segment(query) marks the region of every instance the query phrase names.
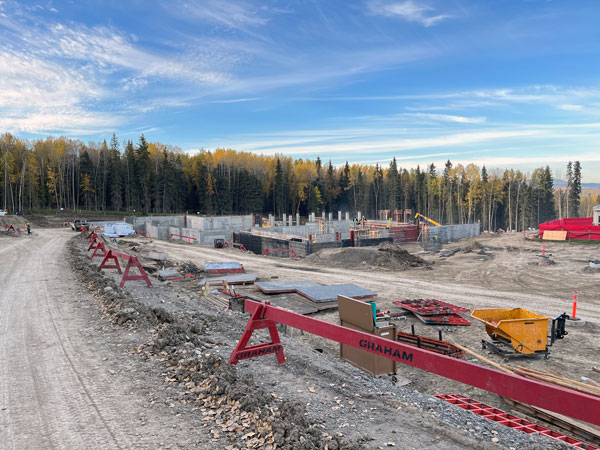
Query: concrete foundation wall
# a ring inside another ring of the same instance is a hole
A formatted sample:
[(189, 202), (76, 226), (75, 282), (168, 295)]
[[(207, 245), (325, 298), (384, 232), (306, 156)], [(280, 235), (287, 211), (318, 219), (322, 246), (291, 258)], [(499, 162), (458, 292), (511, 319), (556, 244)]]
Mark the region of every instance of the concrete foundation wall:
[(455, 241), (464, 238), (468, 238), (478, 236), (480, 235), (480, 224), (460, 224), (458, 225), (446, 225), (438, 227), (430, 227), (429, 231), (430, 239), (434, 240), (436, 236), (438, 241), (442, 243), (446, 243), (451, 241)]
[(211, 231), (227, 229), (240, 230), (248, 231), (252, 229), (253, 220), (252, 215), (236, 216), (192, 216), (188, 215), (186, 218), (186, 227), (204, 231)]
[(128, 223), (134, 226), (134, 230), (136, 225), (143, 225), (147, 223), (156, 226), (171, 226), (180, 227), (184, 226), (184, 216), (146, 216), (142, 217), (126, 217), (125, 220)]
[[(267, 249), (294, 250), (299, 258), (308, 255), (308, 242), (304, 241), (294, 241), (286, 239), (280, 239), (272, 236), (258, 235), (246, 232), (236, 232), (233, 236), (234, 242), (238, 242), (244, 245), (249, 250), (256, 254), (262, 254), (266, 248)], [(289, 258), (289, 254), (285, 252), (274, 252), (269, 255), (271, 256)]]

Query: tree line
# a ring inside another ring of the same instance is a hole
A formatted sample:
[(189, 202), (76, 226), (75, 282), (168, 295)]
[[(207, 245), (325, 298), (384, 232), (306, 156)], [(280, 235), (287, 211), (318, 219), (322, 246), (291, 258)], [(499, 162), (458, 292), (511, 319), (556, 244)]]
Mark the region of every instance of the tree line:
[[(354, 216), (359, 210), (367, 217), (378, 218), (380, 210), (412, 209), (444, 224), (480, 222), (484, 230), (522, 230), (554, 218), (578, 216), (581, 203), (581, 165), (577, 160), (567, 166), (567, 187), (555, 190), (552, 174), (548, 165), (527, 173), (512, 169), (488, 171), (485, 166), (454, 164), (448, 160), (443, 167), (428, 166), (411, 169), (399, 167), (395, 157), (387, 167), (348, 164), (336, 168), (330, 161), (295, 159), (283, 155), (267, 156), (225, 149), (188, 155), (175, 147), (147, 141), (143, 134), (137, 143), (126, 141), (121, 144), (114, 133), (110, 142), (87, 143), (63, 137), (26, 141), (7, 133), (0, 137), (0, 199), (4, 208), (12, 212), (57, 209), (116, 211), (139, 214), (190, 212), (215, 215), (227, 214), (272, 213), (276, 215), (328, 211), (350, 211)], [(597, 202), (597, 197), (587, 202)]]

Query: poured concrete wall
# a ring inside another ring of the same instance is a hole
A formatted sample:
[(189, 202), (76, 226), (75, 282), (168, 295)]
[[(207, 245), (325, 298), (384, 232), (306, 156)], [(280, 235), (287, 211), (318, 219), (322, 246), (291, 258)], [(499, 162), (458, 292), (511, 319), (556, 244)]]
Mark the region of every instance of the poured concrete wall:
[(125, 220), (128, 223), (134, 226), (134, 230), (136, 225), (144, 225), (148, 223), (155, 226), (173, 226), (180, 227), (184, 226), (184, 216), (146, 216), (142, 217), (126, 217)]
[[(242, 244), (250, 251), (256, 254), (262, 254), (267, 249), (271, 249), (294, 250), (299, 258), (308, 255), (308, 241), (294, 241), (286, 239), (280, 239), (272, 235), (268, 236), (255, 234), (241, 231), (243, 232), (236, 232), (233, 237), (234, 241)], [(271, 256), (289, 258), (289, 254), (285, 252), (274, 252), (269, 255)]]
[(430, 227), (429, 229), (430, 239), (434, 240), (436, 236), (438, 241), (442, 243), (446, 243), (451, 241), (455, 241), (460, 239), (474, 237), (480, 235), (480, 224), (460, 224), (458, 225), (446, 225), (438, 227)]
[[(194, 238), (193, 243), (203, 245), (214, 245), (214, 239), (223, 239), (226, 241), (232, 241), (232, 235), (234, 231), (244, 230), (248, 231), (252, 229), (252, 215), (238, 216), (219, 216), (215, 217), (195, 216), (187, 216), (164, 216), (130, 217), (126, 218), (128, 223), (132, 224), (133, 228), (138, 231), (145, 231), (151, 235), (154, 239), (168, 239), (171, 234), (187, 236)], [(173, 237), (173, 239), (183, 240), (187, 242), (186, 238)]]

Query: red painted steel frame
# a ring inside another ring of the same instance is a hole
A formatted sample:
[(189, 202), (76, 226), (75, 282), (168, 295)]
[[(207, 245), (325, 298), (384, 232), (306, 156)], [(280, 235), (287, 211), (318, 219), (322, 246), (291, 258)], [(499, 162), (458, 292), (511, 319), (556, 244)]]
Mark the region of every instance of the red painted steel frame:
[(528, 404), (549, 410), (600, 426), (600, 397), (502, 372), (498, 370), (432, 352), (330, 323), (250, 300), (245, 300), (245, 311), (253, 313), (261, 308), (261, 318), (286, 325), (347, 345), (358, 348), (377, 355), (384, 356), (404, 364), (433, 373)]
[(230, 246), (234, 248), (237, 248), (242, 251), (248, 251), (242, 243), (227, 242), (224, 242), (223, 248)]
[(91, 242), (89, 246), (87, 251), (97, 248), (97, 247), (100, 242), (100, 241), (97, 236), (92, 240), (88, 242)]
[(529, 434), (540, 434), (566, 443), (576, 448), (582, 448), (588, 450), (598, 450), (598, 447), (584, 442), (564, 434), (552, 430), (546, 427), (538, 425), (525, 419), (520, 418), (472, 399), (454, 394), (436, 394), (434, 396), (454, 405), (506, 426)]
[[(90, 262), (91, 260), (92, 262), (95, 257), (104, 257), (108, 254), (107, 253), (105, 246), (103, 242), (99, 241), (96, 246), (94, 250), (94, 251), (90, 257)], [(99, 251), (103, 253), (102, 254), (98, 253)]]
[(192, 239), (193, 240), (197, 240), (197, 238), (176, 234), (170, 234), (169, 237), (170, 240), (173, 236), (187, 239), (188, 240), (188, 244), (191, 244)]
[[(286, 361), (283, 352), (283, 346), (281, 345), (279, 335), (274, 321), (263, 317), (267, 304), (260, 304), (254, 311), (251, 318), (247, 324), (243, 334), (231, 355), (228, 363), (234, 365), (241, 360), (274, 353), (279, 363), (282, 364)], [(268, 328), (272, 342), (255, 345), (248, 347), (247, 344), (254, 330)]]
[[(122, 289), (126, 281), (142, 279), (146, 281), (147, 285), (151, 288), (152, 284), (149, 279), (137, 257), (137, 256), (111, 250), (108, 252), (98, 267), (99, 270), (106, 268), (114, 268), (118, 269), (118, 273), (122, 274), (118, 259), (119, 257), (128, 261), (120, 285)], [(132, 267), (137, 267), (140, 273), (139, 275), (129, 275), (129, 272)], [(114, 261), (114, 264), (106, 264), (110, 260)]]
[(398, 306), (420, 315), (426, 316), (433, 315), (443, 315), (463, 313), (468, 313), (469, 309), (465, 308), (435, 299), (408, 299), (404, 300), (394, 301), (393, 303)]

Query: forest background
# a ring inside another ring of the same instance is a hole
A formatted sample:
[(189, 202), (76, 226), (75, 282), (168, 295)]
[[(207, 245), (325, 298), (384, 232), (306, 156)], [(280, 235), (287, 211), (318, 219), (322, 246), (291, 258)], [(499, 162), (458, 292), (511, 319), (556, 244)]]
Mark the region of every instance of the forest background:
[(529, 173), (511, 169), (488, 171), (485, 166), (454, 164), (448, 160), (443, 167), (428, 166), (408, 169), (399, 167), (395, 157), (388, 166), (348, 164), (338, 167), (321, 160), (295, 159), (282, 155), (266, 156), (226, 149), (188, 154), (175, 147), (147, 141), (142, 134), (138, 143), (124, 142), (123, 149), (114, 133), (110, 142), (87, 143), (63, 137), (28, 141), (6, 133), (0, 136), (0, 204), (10, 212), (37, 212), (51, 209), (86, 210), (149, 214), (187, 212), (212, 215), (259, 213), (277, 215), (348, 211), (354, 216), (359, 211), (368, 218), (378, 218), (378, 210), (412, 209), (444, 224), (481, 223), (483, 230), (522, 230), (554, 218), (590, 216), (593, 206), (599, 203), (598, 192), (582, 193), (580, 161), (569, 162), (566, 168), (566, 183), (556, 186), (549, 166), (540, 167)]

